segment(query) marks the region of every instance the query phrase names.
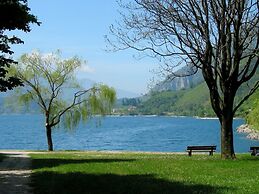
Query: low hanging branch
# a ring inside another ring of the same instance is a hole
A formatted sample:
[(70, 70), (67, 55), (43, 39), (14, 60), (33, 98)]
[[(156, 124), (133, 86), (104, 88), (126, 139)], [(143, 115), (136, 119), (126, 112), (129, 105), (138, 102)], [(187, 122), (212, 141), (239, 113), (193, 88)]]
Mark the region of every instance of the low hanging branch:
[(64, 109), (59, 111), (52, 119), (50, 126), (52, 127), (56, 125), (61, 121), (61, 117), (68, 111), (74, 107), (79, 105), (85, 102), (85, 103), (89, 101), (86, 98), (82, 100), (78, 101), (77, 100), (78, 98), (94, 89), (95, 88), (90, 88), (90, 89), (82, 91), (79, 91), (74, 94), (73, 102), (65, 108)]

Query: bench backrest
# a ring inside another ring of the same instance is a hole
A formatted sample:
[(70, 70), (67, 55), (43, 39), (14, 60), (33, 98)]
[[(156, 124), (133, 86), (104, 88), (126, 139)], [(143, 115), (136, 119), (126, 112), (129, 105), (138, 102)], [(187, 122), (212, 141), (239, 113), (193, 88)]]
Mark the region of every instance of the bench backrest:
[(187, 150), (216, 150), (216, 146), (187, 146)]
[(253, 146), (249, 148), (251, 149), (249, 150), (255, 150), (253, 149), (259, 150), (259, 146)]

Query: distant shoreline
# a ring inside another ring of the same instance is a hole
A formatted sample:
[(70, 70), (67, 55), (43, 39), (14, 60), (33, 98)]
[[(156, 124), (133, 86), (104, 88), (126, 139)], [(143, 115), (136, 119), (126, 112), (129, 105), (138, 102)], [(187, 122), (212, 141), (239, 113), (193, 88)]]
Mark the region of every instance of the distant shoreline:
[[(149, 114), (110, 114), (108, 115), (103, 116), (101, 115), (95, 115), (92, 117), (163, 117), (180, 118), (187, 118), (187, 117), (196, 119), (207, 120), (218, 120), (218, 118), (216, 117), (202, 117), (198, 116), (184, 115), (169, 115)], [(19, 115), (27, 116), (36, 115), (40, 115), (44, 116), (40, 113), (0, 113), (0, 115), (5, 116), (21, 116)], [(234, 120), (239, 119), (244, 119), (240, 117), (235, 117)]]
[[(211, 120), (216, 120), (219, 118), (217, 117), (202, 117), (198, 116), (184, 115), (161, 115), (151, 114), (153, 115), (149, 114), (135, 114), (137, 115), (125, 114), (120, 115), (118, 114), (110, 114), (112, 115), (107, 115), (105, 116), (112, 117), (135, 117), (139, 116), (146, 117), (164, 117), (181, 118), (186, 118), (186, 117), (198, 119)], [(241, 117), (234, 117), (234, 120), (239, 119), (244, 119)]]

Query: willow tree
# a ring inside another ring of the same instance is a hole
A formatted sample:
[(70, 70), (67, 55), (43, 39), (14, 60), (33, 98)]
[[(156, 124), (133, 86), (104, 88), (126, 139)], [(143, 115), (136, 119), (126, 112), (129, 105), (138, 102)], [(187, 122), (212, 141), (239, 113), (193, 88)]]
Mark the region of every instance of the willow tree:
[(80, 67), (82, 65), (82, 61), (76, 57), (66, 59), (62, 59), (60, 55), (56, 53), (45, 55), (36, 52), (31, 54), (26, 54), (21, 57), (18, 64), (11, 69), (10, 73), (23, 81), (24, 87), (19, 89), (18, 94), (18, 101), (26, 103), (28, 105), (32, 102), (36, 102), (40, 108), (41, 112), (45, 117), (45, 124), (48, 147), (48, 151), (53, 151), (52, 132), (53, 128), (57, 126), (62, 122), (66, 128), (73, 128), (77, 126), (81, 120), (84, 121), (90, 116), (94, 114), (101, 114), (103, 115), (110, 112), (112, 106), (115, 100), (115, 90), (105, 85), (96, 85), (87, 89), (81, 87), (76, 80), (75, 73)]
[[(116, 25), (111, 26), (111, 32), (113, 36), (108, 38), (108, 40), (115, 50), (132, 48), (140, 52), (144, 52), (150, 56), (159, 58), (165, 62), (163, 68), (168, 73), (168, 76), (187, 76), (201, 70), (210, 92), (210, 98), (213, 109), (219, 119), (221, 126), (221, 154), (222, 158), (235, 158), (233, 142), (233, 118), (237, 110), (254, 92), (259, 86), (259, 82), (257, 79), (250, 87), (250, 91), (239, 101), (235, 100), (236, 93), (241, 86), (253, 77), (258, 68), (259, 62), (258, 56), (259, 34), (259, 2), (255, 0), (135, 0), (128, 3), (121, 3), (122, 11), (122, 20), (118, 21)], [(189, 66), (189, 70), (183, 75), (176, 75), (175, 70), (175, 66)]]

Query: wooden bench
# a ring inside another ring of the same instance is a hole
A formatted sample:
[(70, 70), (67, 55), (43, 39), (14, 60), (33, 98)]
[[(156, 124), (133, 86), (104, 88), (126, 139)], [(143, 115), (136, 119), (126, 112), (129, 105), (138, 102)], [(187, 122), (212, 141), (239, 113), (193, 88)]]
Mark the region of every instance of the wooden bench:
[(187, 150), (185, 151), (187, 151), (189, 156), (193, 155), (192, 154), (192, 152), (209, 152), (209, 156), (210, 155), (212, 156), (216, 149), (216, 146), (214, 145), (210, 145), (212, 146), (187, 146)]
[(250, 147), (251, 156), (255, 156), (259, 155), (259, 146), (254, 146)]

